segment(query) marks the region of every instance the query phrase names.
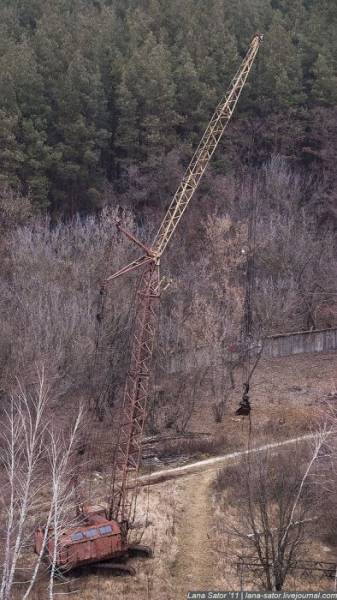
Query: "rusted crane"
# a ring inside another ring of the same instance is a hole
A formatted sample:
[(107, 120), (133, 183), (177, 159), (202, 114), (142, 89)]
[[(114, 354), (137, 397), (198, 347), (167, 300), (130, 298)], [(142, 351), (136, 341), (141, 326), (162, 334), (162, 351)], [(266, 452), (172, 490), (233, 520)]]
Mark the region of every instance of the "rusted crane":
[[(137, 493), (136, 482), (140, 464), (142, 438), (147, 411), (148, 392), (157, 319), (156, 308), (160, 295), (161, 283), (159, 269), (161, 258), (197, 188), (211, 158), (233, 113), (254, 61), (263, 38), (262, 34), (256, 34), (251, 41), (248, 51), (230, 85), (228, 92), (218, 105), (206, 129), (155, 237), (152, 245), (148, 247), (119, 225), (120, 230), (143, 251), (141, 256), (106, 279), (105, 287), (117, 278), (138, 269), (142, 270), (138, 286), (135, 310), (135, 319), (131, 352), (131, 361), (126, 380), (123, 399), (108, 512), (101, 507), (83, 507), (80, 526), (67, 530), (59, 543), (57, 566), (61, 569), (70, 569), (82, 564), (95, 563), (105, 564), (113, 559), (127, 555), (130, 549), (128, 531), (133, 518)], [(36, 551), (40, 550), (43, 537), (43, 528), (36, 533)], [(46, 552), (52, 554), (53, 538), (51, 533)]]
[(257, 33), (252, 40), (246, 56), (231, 83), (225, 98), (220, 101), (208, 125), (160, 226), (152, 246), (148, 248), (133, 236), (123, 230), (126, 235), (144, 251), (143, 255), (108, 278), (107, 283), (127, 273), (143, 267), (137, 298), (136, 315), (131, 357), (131, 363), (125, 386), (121, 423), (115, 465), (113, 490), (109, 517), (119, 520), (129, 522), (133, 509), (133, 505), (136, 495), (136, 488), (132, 486), (132, 492), (127, 493), (130, 478), (134, 479), (138, 473), (141, 455), (141, 441), (147, 409), (148, 391), (156, 324), (156, 314), (155, 303), (160, 293), (160, 279), (159, 270), (160, 260), (197, 188), (211, 158), (233, 113), (252, 66), (262, 40), (262, 35)]

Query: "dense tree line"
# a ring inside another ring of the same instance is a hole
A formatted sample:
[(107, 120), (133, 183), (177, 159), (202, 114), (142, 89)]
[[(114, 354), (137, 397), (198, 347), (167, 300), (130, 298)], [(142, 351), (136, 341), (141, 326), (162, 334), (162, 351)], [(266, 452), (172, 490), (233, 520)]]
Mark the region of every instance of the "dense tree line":
[[(335, 35), (337, 8), (333, 0), (239, 0), (234, 3), (228, 0), (39, 0), (0, 0), (0, 143), (1, 181), (30, 196), (34, 211), (49, 209), (56, 213), (71, 214), (100, 208), (113, 192), (137, 205), (158, 203), (158, 187), (165, 190), (165, 176), (189, 155), (219, 96), (224, 92), (253, 34), (259, 29), (265, 33), (264, 45), (238, 110), (236, 124), (226, 145), (225, 159), (219, 152), (217, 163), (223, 172), (261, 164), (275, 151), (311, 169), (322, 179), (327, 206), (333, 196), (333, 143), (337, 120), (335, 105), (337, 97), (337, 44)], [(168, 158), (179, 148), (177, 161)]]

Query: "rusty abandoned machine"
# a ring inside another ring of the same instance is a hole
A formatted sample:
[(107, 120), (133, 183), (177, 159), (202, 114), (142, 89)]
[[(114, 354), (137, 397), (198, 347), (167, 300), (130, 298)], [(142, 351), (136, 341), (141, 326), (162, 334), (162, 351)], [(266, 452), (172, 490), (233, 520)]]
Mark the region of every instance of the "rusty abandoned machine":
[[(40, 528), (35, 533), (35, 552), (44, 551), (46, 560), (51, 563), (56, 543), (57, 569), (64, 572), (86, 564), (95, 564), (104, 568), (123, 569), (123, 565), (117, 563), (118, 559), (123, 561), (136, 548), (129, 543), (129, 533), (135, 506), (137, 491), (135, 484), (140, 466), (142, 437), (146, 416), (150, 374), (156, 326), (157, 305), (160, 294), (161, 283), (159, 271), (160, 260), (177, 227), (230, 120), (248, 76), (263, 38), (261, 34), (256, 34), (251, 41), (248, 51), (229, 87), (227, 94), (218, 104), (169, 207), (151, 247), (145, 245), (120, 227), (121, 231), (144, 252), (140, 257), (106, 279), (105, 286), (122, 275), (141, 269), (135, 308), (135, 318), (131, 354), (131, 363), (126, 379), (114, 466), (113, 481), (108, 507), (83, 505), (79, 510), (78, 525), (68, 529), (60, 536), (53, 537), (53, 531)], [(124, 567), (126, 571), (132, 572), (131, 568)], [(47, 541), (44, 548), (44, 536)]]

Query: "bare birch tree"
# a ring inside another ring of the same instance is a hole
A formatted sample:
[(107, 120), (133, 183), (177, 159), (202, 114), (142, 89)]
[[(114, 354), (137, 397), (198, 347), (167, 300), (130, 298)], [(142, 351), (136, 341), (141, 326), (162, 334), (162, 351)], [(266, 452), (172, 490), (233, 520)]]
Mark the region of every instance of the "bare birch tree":
[(76, 504), (76, 498), (74, 498), (74, 490), (71, 484), (74, 478), (74, 465), (71, 469), (71, 458), (75, 447), (80, 426), (84, 410), (80, 409), (75, 422), (68, 439), (65, 438), (52, 431), (50, 437), (50, 443), (48, 450), (49, 463), (51, 468), (51, 498), (48, 519), (52, 527), (53, 552), (52, 556), (48, 589), (49, 600), (52, 600), (54, 596), (54, 579), (57, 567), (57, 561), (59, 540), (66, 527), (69, 527), (74, 519)]
[[(43, 514), (44, 533), (41, 549), (32, 568), (28, 586), (23, 596), (23, 600), (30, 596), (37, 580), (41, 565), (46, 556), (49, 542), (52, 541), (53, 554), (49, 557), (47, 563), (51, 569), (48, 587), (48, 596), (52, 600), (54, 592), (54, 581), (57, 559), (57, 542), (64, 528), (70, 525), (75, 515), (75, 503), (72, 482), (73, 467), (72, 460), (78, 437), (83, 411), (80, 407), (70, 431), (61, 433), (52, 426), (48, 414), (49, 391), (45, 381), (44, 372), (40, 371), (36, 394), (27, 394), (20, 384), (18, 393), (12, 396), (9, 408), (4, 415), (1, 432), (2, 457), (2, 468), (1, 472), (2, 486), (0, 516), (5, 540), (2, 559), (2, 577), (0, 591), (0, 600), (7, 600), (11, 598), (17, 568), (24, 560), (28, 551), (32, 552), (34, 528), (36, 524), (36, 514)], [(41, 508), (41, 495), (47, 495), (47, 500)]]
[(0, 600), (9, 600), (17, 564), (22, 553), (26, 539), (28, 514), (35, 502), (39, 493), (41, 482), (39, 473), (44, 447), (47, 423), (44, 418), (47, 400), (47, 391), (43, 371), (39, 376), (37, 394), (29, 397), (20, 386), (18, 393), (12, 396), (9, 410), (5, 412), (5, 421), (1, 430), (3, 449), (2, 459), (5, 476), (5, 483), (8, 493), (4, 494), (2, 510), (4, 514), (5, 530), (5, 540), (2, 581), (0, 591)]

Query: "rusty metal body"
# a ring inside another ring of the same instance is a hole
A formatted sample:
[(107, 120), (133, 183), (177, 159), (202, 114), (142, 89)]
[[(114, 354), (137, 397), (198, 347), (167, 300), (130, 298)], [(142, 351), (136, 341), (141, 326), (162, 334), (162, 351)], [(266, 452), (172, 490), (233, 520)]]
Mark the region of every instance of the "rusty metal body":
[(123, 402), (119, 427), (116, 453), (113, 466), (113, 474), (109, 517), (122, 522), (130, 522), (133, 518), (137, 493), (136, 476), (139, 469), (143, 431), (147, 412), (147, 405), (152, 358), (157, 318), (156, 312), (159, 296), (160, 281), (159, 276), (159, 266), (152, 260), (145, 268), (141, 276), (137, 292), (131, 361), (125, 384)]
[(147, 408), (149, 382), (156, 325), (155, 299), (159, 298), (161, 285), (159, 271), (160, 260), (201, 180), (206, 169), (230, 120), (245, 84), (263, 38), (262, 34), (256, 34), (252, 40), (246, 55), (232, 81), (228, 92), (218, 105), (193, 156), (182, 180), (173, 198), (150, 248), (137, 239), (118, 224), (119, 229), (134, 243), (144, 251), (143, 255), (107, 278), (106, 284), (125, 274), (143, 268), (140, 280), (135, 310), (135, 326), (133, 334), (130, 369), (127, 375), (125, 387), (118, 445), (115, 458), (110, 510), (109, 517), (130, 521), (134, 515), (137, 492), (137, 477), (141, 455), (141, 440)]
[[(59, 571), (68, 571), (80, 566), (127, 556), (128, 548), (122, 528), (115, 520), (111, 520), (107, 518), (106, 511), (101, 507), (87, 507), (79, 516), (79, 523), (68, 529), (57, 538), (57, 555), (56, 566)], [(51, 528), (48, 533), (48, 540), (45, 548), (44, 557), (47, 562), (51, 564), (53, 560), (55, 540), (53, 535), (53, 531)], [(45, 530), (40, 528), (35, 531), (35, 552), (39, 554), (43, 546), (43, 542)]]

